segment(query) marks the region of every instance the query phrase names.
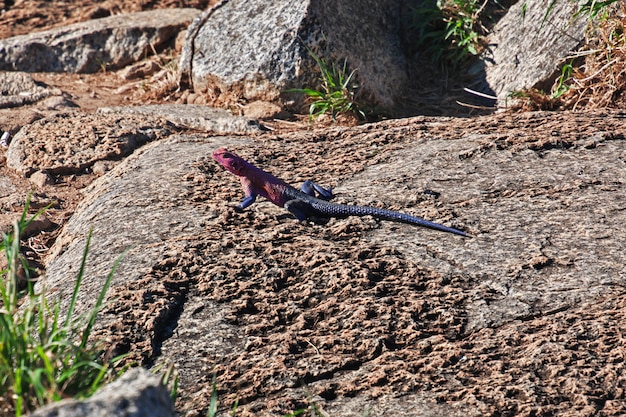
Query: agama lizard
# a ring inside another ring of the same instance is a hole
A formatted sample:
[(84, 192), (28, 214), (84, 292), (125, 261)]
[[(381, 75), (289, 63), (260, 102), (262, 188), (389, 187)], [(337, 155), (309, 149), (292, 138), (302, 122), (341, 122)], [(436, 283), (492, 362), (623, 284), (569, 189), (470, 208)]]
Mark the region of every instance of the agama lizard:
[(213, 153), (212, 157), (221, 165), (239, 178), (245, 194), (245, 199), (235, 208), (240, 212), (255, 202), (257, 196), (261, 196), (269, 200), (277, 206), (285, 208), (301, 221), (312, 217), (325, 218), (333, 217), (338, 218), (344, 218), (352, 216), (371, 216), (380, 219), (411, 224), (451, 233), (466, 237), (470, 237), (466, 232), (403, 213), (379, 208), (364, 206), (339, 204), (328, 201), (333, 197), (332, 190), (321, 186), (309, 180), (305, 181), (300, 191), (276, 177), (258, 168), (234, 153), (222, 148)]

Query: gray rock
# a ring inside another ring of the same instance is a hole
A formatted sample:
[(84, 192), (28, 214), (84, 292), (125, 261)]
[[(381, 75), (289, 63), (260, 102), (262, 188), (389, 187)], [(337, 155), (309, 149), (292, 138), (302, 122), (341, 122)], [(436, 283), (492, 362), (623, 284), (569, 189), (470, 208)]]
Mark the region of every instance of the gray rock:
[(400, 0), (375, 1), (288, 1), (234, 0), (224, 2), (198, 16), (190, 26), (181, 58), (181, 72), (183, 79), (190, 79), (195, 91), (207, 91), (216, 96), (232, 96), (236, 99), (275, 101), (286, 88), (319, 87), (319, 69), (305, 48), (309, 48), (317, 55), (340, 66), (346, 58), (349, 70), (357, 70), (361, 100), (391, 108), (407, 79), (406, 64), (399, 36), (401, 31)]
[(184, 29), (199, 12), (195, 9), (167, 9), (141, 12), (92, 20), (55, 29), (0, 40), (0, 70), (35, 72), (59, 72), (92, 73), (104, 68), (114, 69), (142, 59), (154, 49), (159, 50), (174, 40), (179, 32)]
[(98, 160), (118, 159), (131, 153), (138, 147), (150, 141), (170, 135), (172, 127), (166, 120), (148, 116), (107, 114), (99, 115), (91, 115), (76, 113), (63, 113), (39, 120), (22, 128), (10, 143), (7, 153), (7, 166), (27, 176), (36, 171), (45, 171), (51, 174), (62, 174), (79, 173), (89, 168)]
[[(114, 286), (120, 286), (140, 280), (146, 275), (156, 259), (161, 259), (170, 249), (168, 245), (180, 238), (184, 241), (186, 236), (202, 233), (206, 223), (216, 222), (216, 211), (196, 205), (187, 205), (190, 197), (187, 177), (216, 148), (242, 142), (235, 138), (218, 138), (202, 139), (174, 136), (145, 146), (89, 186), (76, 214), (66, 223), (62, 236), (55, 241), (46, 275), (46, 287), (59, 289), (61, 293), (67, 294), (73, 284), (70, 278), (76, 265), (76, 256), (84, 250), (85, 239), (90, 229), (94, 229), (87, 271), (83, 281), (84, 292), (79, 295), (78, 308), (82, 312), (89, 308), (94, 299), (91, 293), (101, 287), (101, 279), (109, 273), (114, 260), (127, 249), (132, 248), (124, 258), (118, 273), (114, 279)], [(103, 316), (103, 322), (112, 320)], [(166, 311), (174, 306), (164, 306)]]
[(131, 106), (105, 107), (98, 109), (98, 114), (127, 114), (146, 115), (164, 118), (179, 126), (212, 132), (220, 134), (235, 133), (249, 133), (260, 132), (261, 128), (258, 122), (249, 118), (234, 115), (226, 110), (199, 105), (167, 104), (159, 104), (157, 105)]
[(162, 384), (157, 376), (142, 368), (135, 368), (128, 371), (117, 380), (103, 387), (90, 398), (81, 401), (73, 400), (65, 400), (45, 406), (29, 415), (33, 417), (171, 417), (176, 416), (168, 390)]
[[(78, 309), (83, 312), (93, 301), (115, 258), (130, 246), (111, 287), (114, 308), (103, 312), (98, 325), (112, 326), (111, 338), (123, 335), (132, 341), (130, 351), (152, 361), (173, 361), (180, 373), (180, 402), (182, 410), (204, 415), (210, 396), (212, 370), (218, 370), (221, 405), (241, 397), (240, 412), (286, 415), (282, 404), (300, 404), (310, 391), (322, 408), (340, 417), (373, 409), (380, 415), (403, 409), (407, 416), (440, 415), (492, 415), (503, 409), (567, 411), (581, 400), (597, 404), (597, 380), (582, 377), (579, 369), (601, 369), (615, 379), (621, 374), (619, 353), (624, 341), (615, 337), (615, 319), (623, 316), (623, 266), (626, 262), (623, 168), (625, 128), (621, 116), (536, 113), (460, 120), (417, 118), (356, 128), (301, 132), (261, 141), (243, 137), (171, 137), (143, 147), (89, 187), (82, 202), (54, 244), (47, 267), (46, 286), (57, 294), (69, 294), (90, 227), (95, 231)], [(292, 184), (313, 173), (322, 183), (338, 177), (337, 200), (386, 205), (469, 231), (476, 237), (467, 239), (408, 226), (363, 219), (332, 220), (326, 225), (300, 224), (274, 205), (258, 203), (242, 214), (228, 208), (243, 196), (237, 180), (210, 161), (210, 151), (223, 146), (235, 149)], [(617, 398), (621, 388), (608, 386), (606, 396)], [(557, 406), (546, 397), (545, 392), (563, 396)], [(624, 413), (624, 404), (613, 403), (615, 416)], [(305, 379), (309, 388), (298, 388)]]
[[(43, 114), (28, 107), (22, 108), (12, 108), (0, 109), (0, 130), (7, 131), (13, 136), (23, 127), (32, 123), (44, 117)], [(10, 136), (9, 141), (14, 140)]]
[(35, 82), (29, 74), (21, 72), (0, 72), (0, 108), (15, 107), (36, 102), (52, 95), (62, 93), (57, 89), (52, 89)]
[[(494, 28), (486, 42), (490, 45), (491, 55), (485, 61), (486, 82), (504, 106), (512, 91), (533, 87), (540, 83), (544, 83), (554, 77), (559, 65), (584, 39), (587, 21), (584, 16), (574, 16), (578, 6), (578, 2), (542, 0), (517, 1)], [(550, 4), (552, 8), (548, 11)]]
[(78, 105), (63, 95), (57, 95), (46, 98), (37, 106), (43, 110), (61, 110), (65, 109), (67, 110), (78, 107)]

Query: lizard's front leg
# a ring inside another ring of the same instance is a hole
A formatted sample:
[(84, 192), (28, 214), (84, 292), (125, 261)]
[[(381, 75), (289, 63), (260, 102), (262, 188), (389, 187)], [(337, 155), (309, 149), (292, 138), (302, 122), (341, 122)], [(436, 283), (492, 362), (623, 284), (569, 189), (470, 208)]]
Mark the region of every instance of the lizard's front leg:
[(248, 207), (255, 202), (257, 195), (255, 194), (247, 197), (243, 200), (242, 201), (239, 205), (235, 206), (235, 210), (238, 212), (244, 211), (243, 210)]
[(239, 205), (235, 206), (236, 211), (240, 212), (254, 203), (258, 194), (255, 189), (251, 181), (247, 178), (241, 176), (240, 180), (244, 193), (246, 197)]
[(334, 197), (331, 187), (325, 188), (318, 184), (310, 180), (306, 180), (301, 187), (301, 191), (309, 195), (328, 201)]

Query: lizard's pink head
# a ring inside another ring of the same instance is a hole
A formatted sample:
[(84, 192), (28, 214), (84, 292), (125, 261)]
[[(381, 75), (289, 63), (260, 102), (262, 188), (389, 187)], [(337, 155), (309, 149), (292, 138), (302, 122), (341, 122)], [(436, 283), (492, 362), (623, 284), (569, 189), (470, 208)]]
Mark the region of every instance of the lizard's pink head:
[(236, 175), (241, 176), (245, 168), (246, 163), (242, 158), (224, 148), (220, 148), (213, 152), (212, 157), (216, 161), (225, 168), (232, 173)]

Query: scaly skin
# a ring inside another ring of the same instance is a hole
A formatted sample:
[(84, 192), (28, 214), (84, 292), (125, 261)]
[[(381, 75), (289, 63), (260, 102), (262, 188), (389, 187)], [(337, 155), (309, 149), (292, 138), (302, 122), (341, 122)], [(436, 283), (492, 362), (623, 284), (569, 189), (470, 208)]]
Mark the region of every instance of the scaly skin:
[(338, 204), (327, 201), (333, 197), (331, 189), (326, 189), (310, 181), (304, 183), (301, 191), (270, 174), (256, 167), (237, 155), (223, 148), (215, 151), (212, 156), (217, 162), (240, 179), (246, 198), (235, 208), (243, 210), (254, 202), (257, 196), (262, 196), (278, 206), (286, 208), (300, 220), (304, 220), (312, 217), (327, 218), (331, 217), (340, 218), (352, 216), (366, 216), (370, 215), (376, 218), (415, 225), (455, 234), (466, 237), (471, 237), (466, 233), (457, 229), (449, 227), (400, 212), (364, 206)]

